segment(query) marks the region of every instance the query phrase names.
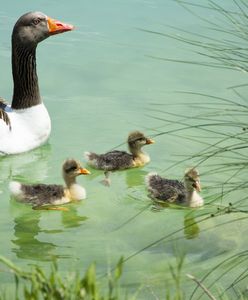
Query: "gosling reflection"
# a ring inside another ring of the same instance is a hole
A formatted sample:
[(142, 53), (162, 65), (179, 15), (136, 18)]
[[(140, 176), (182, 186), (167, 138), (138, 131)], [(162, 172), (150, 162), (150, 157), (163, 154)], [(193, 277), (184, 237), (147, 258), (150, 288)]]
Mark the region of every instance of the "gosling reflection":
[(200, 230), (200, 229), (195, 219), (194, 212), (189, 212), (191, 213), (186, 213), (184, 217), (184, 235), (186, 239), (193, 239), (199, 236)]
[[(143, 186), (144, 182), (144, 177), (147, 173), (147, 171), (143, 170), (142, 167), (140, 168), (136, 168), (125, 170), (123, 170), (119, 172), (112, 177), (112, 185), (115, 186), (115, 184), (118, 180), (118, 176), (121, 177), (120, 181), (122, 184), (124, 179), (126, 184), (126, 188), (131, 188), (141, 186)], [(98, 182), (101, 182), (100, 178), (101, 179), (103, 175), (103, 172), (98, 170), (94, 170), (93, 168), (89, 167), (90, 168), (86, 167), (91, 171), (91, 175), (89, 179), (88, 177), (87, 180), (98, 180)]]
[(166, 208), (172, 207), (174, 205), (172, 205), (167, 202), (152, 200), (151, 210), (155, 212), (158, 212), (165, 209)]
[(61, 216), (61, 220), (65, 228), (79, 227), (80, 226), (89, 218), (85, 216), (82, 216), (78, 215), (77, 210), (75, 207), (69, 207), (71, 208), (67, 211), (62, 212)]
[(15, 218), (14, 221), (15, 224), (14, 229), (14, 234), (16, 238), (12, 241), (16, 246), (11, 250), (16, 254), (18, 258), (33, 260), (37, 261), (50, 261), (57, 257), (58, 257), (55, 253), (57, 246), (53, 243), (39, 241), (37, 237), (42, 230), (39, 225), (41, 214), (39, 211), (33, 211), (33, 210), (29, 212)]
[(183, 227), (184, 233), (184, 237), (187, 239), (193, 239), (198, 237), (200, 232), (200, 229), (195, 219), (195, 211), (190, 211), (186, 208), (184, 208), (171, 204), (165, 202), (153, 201), (153, 203), (151, 207), (152, 211), (157, 212), (161, 211), (167, 208), (170, 209), (174, 208), (176, 209), (185, 210), (184, 217)]
[[(39, 234), (46, 234), (53, 235), (56, 241), (56, 235), (64, 233), (64, 228), (69, 228), (78, 227), (82, 225), (87, 219), (87, 217), (78, 215), (77, 208), (71, 206), (68, 211), (58, 212), (49, 212), (52, 213), (61, 213), (61, 223), (63, 224), (62, 228), (58, 230), (50, 229), (42, 229), (40, 225), (40, 220), (42, 216), (46, 212), (38, 210), (33, 210), (29, 207), (25, 207), (25, 213), (19, 215), (14, 218), (14, 233), (15, 239), (11, 240), (15, 246), (12, 248), (12, 252), (15, 253), (18, 258), (39, 261), (52, 261), (57, 258), (67, 258), (71, 255), (62, 255), (58, 253), (62, 251), (60, 251), (59, 246), (54, 243), (39, 240)], [(63, 248), (70, 247), (66, 245), (63, 245)]]
[(127, 171), (126, 172), (126, 184), (128, 188), (136, 187), (139, 186), (143, 186), (144, 182), (144, 177), (147, 173), (147, 171), (143, 170), (142, 169), (142, 168), (131, 169)]

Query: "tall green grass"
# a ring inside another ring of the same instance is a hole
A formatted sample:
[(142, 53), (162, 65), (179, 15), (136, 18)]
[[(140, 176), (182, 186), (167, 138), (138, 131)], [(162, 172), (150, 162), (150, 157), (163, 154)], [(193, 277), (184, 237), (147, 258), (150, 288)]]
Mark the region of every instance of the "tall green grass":
[[(56, 261), (51, 266), (51, 270), (48, 274), (38, 266), (36, 266), (29, 271), (25, 271), (15, 265), (9, 260), (1, 256), (0, 257), (0, 262), (9, 268), (5, 272), (9, 271), (13, 273), (15, 285), (15, 299), (40, 300), (38, 299), (51, 300), (108, 300), (127, 299), (127, 296), (119, 296), (119, 280), (122, 274), (123, 262), (123, 258), (120, 258), (113, 271), (108, 276), (106, 286), (101, 288), (100, 284), (97, 281), (95, 264), (90, 265), (84, 275), (80, 275), (78, 271), (62, 276), (59, 272)], [(10, 297), (7, 292), (1, 291), (0, 298), (2, 300), (8, 300)]]
[[(0, 300), (7, 300), (11, 299), (40, 300), (113, 300), (125, 299), (132, 300), (139, 299), (139, 291), (143, 288), (138, 289), (133, 295), (124, 292), (120, 292), (120, 282), (123, 270), (123, 258), (121, 258), (107, 279), (106, 284), (101, 283), (96, 274), (96, 267), (94, 263), (88, 268), (84, 275), (80, 275), (78, 272), (62, 275), (59, 272), (56, 262), (52, 263), (50, 272), (46, 273), (40, 267), (36, 266), (29, 271), (23, 270), (4, 257), (0, 256), (0, 262), (8, 268), (4, 271), (13, 273), (14, 294), (10, 296), (9, 292), (4, 290), (0, 291)], [(197, 278), (191, 274), (185, 274), (183, 270), (183, 266), (186, 255), (177, 253), (175, 264), (168, 263), (173, 285), (168, 287), (165, 279), (164, 297), (160, 300), (210, 299), (215, 300), (219, 299), (234, 300), (248, 300), (248, 289), (247, 285), (240, 289), (239, 283), (248, 278), (248, 268), (244, 266), (244, 270), (234, 278), (233, 282), (230, 283), (223, 289), (216, 288), (216, 282), (225, 281), (227, 274), (246, 262), (248, 257), (248, 250), (231, 256), (219, 263), (201, 278)], [(188, 276), (192, 290), (191, 296), (185, 293), (182, 282)], [(159, 299), (155, 294), (151, 291), (150, 299)], [(232, 296), (227, 292), (232, 291)]]
[[(242, 219), (247, 221), (248, 207), (248, 92), (248, 82), (229, 86), (225, 92), (226, 97), (196, 91), (176, 91), (174, 92), (189, 100), (187, 106), (188, 116), (183, 113), (178, 113), (178, 106), (183, 104), (168, 105), (168, 103), (152, 103), (149, 112), (149, 117), (161, 122), (154, 136), (160, 138), (171, 136), (180, 143), (181, 139), (194, 145), (200, 144), (200, 150), (195, 151), (193, 146), (189, 155), (186, 150), (184, 155), (175, 157), (175, 162), (161, 172), (166, 173), (174, 168), (182, 168), (186, 165), (194, 165), (201, 170), (203, 181), (208, 178), (206, 200), (207, 206), (212, 207), (212, 213), (196, 218), (196, 222), (206, 222), (210, 216), (219, 218), (225, 214), (230, 214), (230, 218), (210, 229), (214, 231), (217, 226), (229, 225)], [(193, 32), (167, 25), (165, 31), (158, 31), (142, 28), (143, 32), (159, 36), (164, 39), (174, 39), (193, 49), (195, 60), (175, 58), (157, 56), (155, 52), (150, 58), (166, 62), (189, 64), (203, 68), (207, 67), (232, 71), (234, 77), (236, 72), (248, 72), (248, 2), (243, 0), (218, 1), (220, 0), (190, 1), (174, 0), (185, 9), (205, 27), (204, 33), (199, 33), (197, 29)], [(210, 298), (202, 288), (201, 283), (211, 294), (216, 299), (248, 299), (248, 289), (246, 284), (248, 276), (248, 260), (247, 251), (239, 252), (234, 250), (234, 254), (225, 260), (221, 261), (201, 278), (190, 277), (196, 282), (196, 286), (190, 297), (185, 299), (205, 299)], [(149, 246), (168, 238), (163, 236), (161, 239), (153, 242)], [(222, 290), (215, 289), (219, 282)], [(233, 274), (231, 282), (226, 278)], [(172, 234), (169, 238), (173, 239), (176, 235)]]
[[(211, 191), (216, 191), (210, 198), (209, 202), (222, 201), (233, 198), (233, 203), (241, 209), (248, 208), (248, 196), (237, 198), (241, 191), (248, 195), (248, 183), (247, 179), (248, 167), (248, 100), (247, 93), (248, 81), (247, 77), (247, 84), (226, 87), (229, 91), (229, 97), (222, 97), (195, 91), (175, 91), (190, 100), (187, 104), (188, 115), (177, 113), (178, 105), (184, 105), (179, 103), (174, 106), (162, 103), (153, 104), (149, 110), (149, 116), (165, 124), (166, 130), (162, 130), (162, 125), (154, 136), (161, 137), (171, 135), (179, 140), (191, 141), (202, 145), (201, 150), (196, 153), (192, 146), (192, 154), (181, 158), (176, 156), (175, 162), (168, 167), (164, 172), (175, 167), (187, 163), (204, 169), (203, 177), (220, 174), (224, 180), (218, 182), (214, 181), (209, 184)], [(196, 31), (192, 32), (170, 26), (164, 31), (153, 31), (146, 28), (140, 29), (148, 34), (155, 34), (167, 39), (174, 39), (193, 48), (200, 60), (192, 61), (175, 58), (159, 57), (154, 54), (151, 58), (165, 61), (193, 64), (202, 68), (206, 66), (216, 68), (231, 69), (234, 73), (238, 71), (248, 72), (248, 3), (244, 0), (231, 0), (226, 2), (217, 0), (191, 1), (174, 0), (182, 6), (204, 26), (208, 33), (201, 34)], [(209, 17), (210, 12), (214, 17)], [(172, 29), (172, 33), (167, 32)]]

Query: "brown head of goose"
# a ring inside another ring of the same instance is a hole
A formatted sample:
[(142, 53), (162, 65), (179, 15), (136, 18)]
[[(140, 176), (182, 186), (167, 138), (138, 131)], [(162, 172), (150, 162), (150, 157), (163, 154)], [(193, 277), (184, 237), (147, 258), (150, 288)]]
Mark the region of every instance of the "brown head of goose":
[(24, 152), (36, 148), (45, 142), (49, 138), (51, 127), (51, 123), (49, 115), (41, 99), (39, 89), (37, 72), (36, 71), (36, 50), (38, 43), (52, 35), (61, 33), (72, 30), (73, 26), (52, 19), (40, 12), (29, 12), (20, 17), (13, 28), (12, 39), (12, 72), (14, 84), (13, 93), (13, 97), (11, 106), (7, 105), (4, 101), (0, 99), (0, 155), (13, 154)]
[(165, 178), (163, 178), (156, 173), (153, 172), (148, 174), (146, 177), (146, 185), (149, 192), (149, 196), (153, 199), (162, 202), (181, 204), (187, 206), (192, 207), (199, 207), (204, 205), (204, 201), (200, 195), (197, 193), (201, 191), (199, 172), (194, 168), (190, 168), (185, 171), (184, 178), (184, 183), (177, 180), (173, 180)]
[(87, 175), (91, 173), (86, 169), (81, 167), (80, 163), (73, 159), (67, 159), (64, 163), (62, 167), (62, 175), (65, 182), (65, 186), (60, 185), (40, 184), (23, 184), (19, 182), (15, 181), (10, 182), (9, 187), (11, 193), (14, 197), (20, 201), (25, 202), (31, 204), (35, 207), (40, 207), (46, 205), (59, 205), (64, 204), (70, 202), (74, 200), (81, 200), (86, 198), (86, 193), (85, 189), (76, 182), (76, 177), (80, 175)]
[(130, 153), (123, 151), (114, 150), (103, 154), (97, 154), (93, 152), (85, 152), (85, 156), (88, 162), (88, 164), (96, 169), (104, 170), (105, 176), (103, 183), (107, 185), (110, 185), (109, 172), (112, 171), (127, 169), (136, 167), (140, 167), (146, 164), (150, 161), (149, 155), (142, 150), (142, 147), (146, 145), (153, 144), (154, 142), (153, 140), (147, 137), (139, 131), (133, 131), (128, 136), (127, 142)]

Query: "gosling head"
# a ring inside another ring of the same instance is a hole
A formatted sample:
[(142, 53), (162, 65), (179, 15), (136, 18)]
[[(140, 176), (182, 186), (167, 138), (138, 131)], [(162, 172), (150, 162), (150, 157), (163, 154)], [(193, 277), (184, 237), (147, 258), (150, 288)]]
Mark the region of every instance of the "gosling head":
[(91, 172), (84, 168), (82, 168), (79, 162), (73, 159), (67, 159), (64, 163), (62, 168), (63, 176), (66, 179), (71, 179), (71, 180), (76, 178), (77, 176), (82, 175), (87, 175)]
[(128, 143), (129, 149), (139, 149), (145, 145), (153, 144), (154, 142), (155, 141), (151, 139), (144, 136), (144, 134), (138, 131), (133, 131), (135, 132), (131, 132), (128, 137)]
[(198, 170), (194, 168), (188, 168), (190, 169), (186, 169), (184, 176), (184, 180), (187, 191), (191, 192), (195, 191), (200, 192), (201, 190), (200, 179)]

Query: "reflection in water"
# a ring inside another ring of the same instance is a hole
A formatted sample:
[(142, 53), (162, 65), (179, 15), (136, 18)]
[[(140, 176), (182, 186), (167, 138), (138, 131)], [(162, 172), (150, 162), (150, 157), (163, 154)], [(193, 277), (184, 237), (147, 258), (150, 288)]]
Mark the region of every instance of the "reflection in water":
[[(147, 176), (147, 171), (143, 170), (141, 169), (143, 168), (134, 168), (132, 169), (122, 170), (110, 172), (110, 174), (109, 176), (111, 180), (111, 185), (114, 184), (115, 177), (117, 177), (116, 173), (122, 174), (124, 177), (125, 175), (125, 181), (128, 188), (131, 188), (137, 186), (142, 186), (144, 183), (144, 178), (146, 174)], [(97, 170), (89, 166), (87, 166), (87, 170), (88, 168), (91, 172), (91, 174), (90, 178), (87, 179), (92, 180), (93, 180), (98, 177), (99, 177), (99, 183), (104, 177), (104, 171), (100, 170)]]
[(193, 212), (186, 213), (184, 217), (184, 235), (186, 239), (193, 239), (199, 236), (200, 230), (200, 229), (196, 221), (194, 216), (194, 212), (192, 211)]
[(67, 228), (78, 227), (82, 225), (82, 222), (86, 221), (88, 218), (85, 216), (79, 216), (75, 207), (70, 207), (70, 208), (68, 211), (64, 212), (62, 212), (61, 220), (65, 228)]
[[(56, 258), (68, 258), (70, 255), (61, 255), (56, 252), (60, 251), (59, 246), (54, 243), (40, 241), (38, 238), (39, 233), (52, 234), (59, 234), (64, 232), (64, 230), (42, 229), (39, 224), (42, 216), (43, 211), (31, 210), (29, 208), (28, 212), (21, 214), (14, 218), (14, 231), (15, 239), (11, 241), (14, 243), (16, 247), (12, 248), (12, 252), (16, 253), (18, 258), (43, 261), (50, 261)], [(69, 228), (81, 226), (83, 221), (84, 222), (88, 217), (78, 215), (75, 207), (71, 207), (68, 211), (61, 213), (61, 221), (65, 228)]]
[[(46, 213), (41, 210), (32, 210), (30, 206), (26, 204), (21, 204), (13, 199), (10, 203), (14, 221), (14, 234), (15, 238), (12, 241), (14, 245), (12, 251), (16, 254), (18, 258), (45, 261), (49, 261), (59, 257), (69, 257), (65, 255), (60, 255), (61, 251), (60, 246), (53, 241), (57, 239), (56, 234), (64, 233), (64, 228), (79, 227), (87, 218), (84, 216), (79, 216), (75, 207), (74, 204), (69, 206), (69, 211), (61, 213), (62, 228), (60, 230), (46, 229), (41, 227), (41, 219), (47, 217)], [(0, 191), (2, 187), (7, 188), (9, 180), (31, 181), (42, 182), (47, 177), (48, 167), (48, 163), (51, 152), (51, 148), (49, 144), (45, 145), (32, 151), (18, 155), (0, 157)], [(49, 237), (48, 241), (41, 241), (38, 236), (43, 232), (42, 239), (47, 236), (45, 235), (49, 233)], [(51, 233), (55, 237), (51, 243)]]
[[(184, 235), (186, 239), (193, 239), (199, 236), (200, 230), (200, 229), (195, 219), (194, 213), (196, 213), (192, 210), (190, 210), (190, 212), (187, 208), (186, 211), (184, 215), (184, 221), (183, 225), (184, 231)], [(158, 212), (166, 208), (170, 209), (174, 207), (175, 208), (179, 208), (177, 207), (179, 206), (160, 201), (153, 201), (152, 210), (156, 212)], [(181, 207), (180, 209), (185, 209)]]
[(167, 202), (157, 200), (151, 199), (152, 201), (152, 205), (151, 207), (152, 211), (157, 212), (158, 212), (166, 208), (172, 207), (174, 205), (172, 205)]
[(41, 213), (37, 211), (31, 211), (27, 213), (17, 217), (14, 220), (15, 224), (14, 229), (14, 235), (17, 238), (11, 241), (17, 246), (11, 250), (16, 254), (18, 258), (37, 260), (44, 261), (49, 261), (55, 258), (56, 256), (54, 252), (57, 246), (53, 243), (41, 242), (35, 237), (42, 231), (39, 225), (39, 221), (40, 219)]
[(39, 181), (43, 181), (47, 174), (47, 166), (49, 157), (51, 153), (51, 145), (47, 144), (30, 152), (19, 155), (15, 155), (5, 156), (0, 157), (0, 183), (10, 179), (19, 177), (26, 178), (30, 179), (31, 175), (33, 180)]
[(1, 195), (8, 185), (9, 181), (13, 179), (28, 178), (29, 180), (32, 175), (32, 179), (38, 181), (43, 181), (47, 174), (47, 169), (48, 159), (51, 153), (51, 145), (47, 144), (41, 147), (29, 152), (21, 154), (16, 155), (0, 156), (0, 193)]
[(135, 186), (140, 186), (144, 185), (144, 179), (146, 174), (147, 176), (147, 171), (146, 171), (141, 168), (135, 168), (126, 171), (126, 184), (128, 188), (131, 188)]

